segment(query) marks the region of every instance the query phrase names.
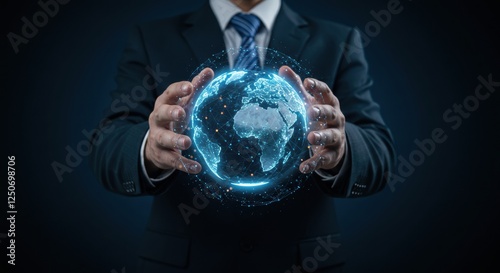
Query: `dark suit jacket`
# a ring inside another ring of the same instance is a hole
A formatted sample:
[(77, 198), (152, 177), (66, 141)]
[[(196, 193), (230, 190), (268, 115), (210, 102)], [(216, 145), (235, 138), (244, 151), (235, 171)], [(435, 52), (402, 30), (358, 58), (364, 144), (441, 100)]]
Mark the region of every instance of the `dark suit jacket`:
[[(212, 55), (225, 49), (222, 32), (208, 4), (194, 13), (145, 24), (134, 29), (120, 63), (117, 79), (118, 89), (112, 94), (116, 102), (123, 102), (123, 95), (134, 103), (113, 103), (105, 126), (97, 136), (91, 158), (93, 170), (107, 189), (123, 195), (155, 195), (152, 210), (140, 251), (140, 272), (286, 272), (297, 272), (298, 266), (305, 267), (307, 272), (335, 272), (343, 262), (342, 253), (343, 248), (338, 228), (333, 197), (361, 197), (380, 191), (385, 185), (385, 173), (390, 172), (394, 157), (392, 138), (381, 117), (378, 105), (372, 100), (369, 89), (373, 83), (367, 73), (367, 65), (361, 49), (360, 35), (356, 30), (338, 24), (300, 16), (283, 4), (276, 19), (269, 46), (298, 60), (310, 70), (312, 76), (327, 83), (338, 98), (347, 121), (346, 128), (348, 151), (343, 172), (334, 188), (314, 174), (301, 189), (285, 200), (267, 206), (251, 208), (221, 206), (218, 201), (210, 200), (208, 205), (186, 185), (187, 175), (177, 172), (155, 188), (149, 186), (140, 168), (140, 147), (148, 127), (148, 117), (153, 109), (155, 100), (171, 83), (188, 79), (196, 67)], [(156, 78), (157, 87), (148, 92), (146, 97), (137, 102), (131, 99), (143, 97), (133, 93), (145, 86), (142, 80)], [(167, 77), (148, 77), (147, 67), (169, 73)], [(180, 210), (188, 206), (192, 209), (188, 225)]]

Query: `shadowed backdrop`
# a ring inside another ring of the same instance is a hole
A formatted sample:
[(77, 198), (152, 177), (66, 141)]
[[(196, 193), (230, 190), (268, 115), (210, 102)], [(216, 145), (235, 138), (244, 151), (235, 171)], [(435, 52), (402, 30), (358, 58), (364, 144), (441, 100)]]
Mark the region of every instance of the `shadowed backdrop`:
[[(374, 82), (373, 97), (381, 105), (382, 113), (394, 136), (398, 155), (398, 171), (391, 177), (391, 184), (383, 192), (368, 198), (338, 200), (338, 216), (349, 255), (346, 272), (459, 272), (480, 271), (497, 263), (499, 237), (500, 143), (499, 87), (487, 87), (484, 82), (500, 82), (499, 22), (491, 4), (476, 2), (400, 0), (400, 11), (382, 19), (381, 10), (388, 10), (389, 0), (363, 1), (287, 0), (288, 4), (297, 12), (358, 27), (364, 34), (364, 47)], [(137, 23), (193, 11), (205, 1), (154, 0), (64, 1), (51, 14), (41, 15), (42, 7), (35, 1), (9, 1), (2, 2), (2, 105), (4, 110), (3, 156), (16, 155), (16, 266), (12, 272), (24, 272), (28, 269), (46, 272), (135, 272), (136, 251), (149, 214), (150, 197), (129, 198), (106, 192), (90, 171), (86, 156), (81, 154), (67, 159), (68, 151), (85, 152), (86, 134), (96, 126), (111, 103), (109, 93), (115, 86), (113, 78), (130, 28)], [(66, 172), (58, 177), (52, 167), (59, 162), (67, 167)], [(34, 24), (36, 31), (22, 28), (26, 19)], [(2, 219), (0, 233), (7, 233), (7, 222)], [(6, 241), (1, 239), (1, 255), (5, 258)], [(437, 132), (441, 132), (438, 142), (428, 143)], [(5, 198), (7, 187), (5, 182), (0, 189)], [(482, 87), (479, 100), (476, 90), (481, 83)]]

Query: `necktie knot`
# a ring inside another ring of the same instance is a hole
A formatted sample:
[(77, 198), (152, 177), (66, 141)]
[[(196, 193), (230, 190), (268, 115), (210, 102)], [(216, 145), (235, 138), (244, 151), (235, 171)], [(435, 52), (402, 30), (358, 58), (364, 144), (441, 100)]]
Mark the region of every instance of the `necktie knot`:
[(242, 38), (245, 37), (254, 37), (258, 30), (261, 24), (261, 23), (260, 19), (256, 16), (252, 14), (247, 14), (239, 13), (235, 15), (234, 15), (231, 20), (230, 22), (231, 24), (239, 34)]

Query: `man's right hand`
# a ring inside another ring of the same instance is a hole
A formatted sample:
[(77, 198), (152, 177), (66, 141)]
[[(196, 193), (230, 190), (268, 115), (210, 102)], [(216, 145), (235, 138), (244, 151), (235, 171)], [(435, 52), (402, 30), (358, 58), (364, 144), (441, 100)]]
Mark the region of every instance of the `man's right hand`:
[(191, 101), (195, 92), (203, 88), (214, 76), (213, 70), (209, 68), (205, 68), (191, 82), (187, 81), (177, 82), (170, 85), (156, 100), (154, 109), (149, 118), (149, 134), (146, 142), (144, 154), (146, 169), (150, 177), (155, 177), (163, 170), (168, 170), (175, 169), (193, 174), (199, 173), (201, 169), (200, 163), (186, 158), (182, 156), (181, 151), (189, 148), (192, 143), (190, 138), (183, 133), (187, 126), (191, 112)]

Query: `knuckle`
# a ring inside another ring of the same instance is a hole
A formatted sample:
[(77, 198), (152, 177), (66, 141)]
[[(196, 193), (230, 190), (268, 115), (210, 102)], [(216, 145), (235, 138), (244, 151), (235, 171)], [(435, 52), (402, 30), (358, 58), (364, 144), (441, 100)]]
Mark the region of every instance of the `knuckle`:
[(326, 153), (321, 153), (318, 157), (318, 165), (321, 166), (325, 166), (328, 160), (328, 154)]
[(317, 83), (321, 89), (325, 92), (329, 91), (330, 90), (328, 85), (324, 82), (322, 81), (316, 80)]
[(332, 99), (334, 103), (334, 105), (340, 105), (340, 102), (336, 96), (332, 94)]
[(326, 120), (328, 115), (328, 111), (329, 112), (325, 106), (326, 105), (321, 105), (320, 108), (320, 117), (322, 120)]
[(155, 139), (156, 143), (160, 146), (164, 146), (164, 139), (163, 135), (165, 134), (161, 133), (157, 133), (155, 137)]
[(326, 138), (325, 142), (329, 144), (334, 143), (336, 140), (335, 134), (331, 131), (333, 130), (329, 130), (329, 131), (326, 135), (325, 133)]
[(163, 116), (166, 112), (167, 113), (169, 106), (170, 105), (164, 104), (163, 104), (158, 107), (158, 111), (157, 112)]
[(163, 105), (158, 105), (155, 110), (151, 113), (150, 117), (150, 121), (151, 120), (156, 122), (161, 121), (162, 115), (162, 113)]
[(344, 126), (346, 121), (345, 118), (344, 114), (343, 113), (339, 111), (338, 115), (338, 119), (339, 119), (341, 125)]
[(171, 147), (175, 148), (175, 149), (179, 148), (178, 141), (179, 143), (180, 135), (175, 136), (177, 137), (171, 137), (170, 139), (170, 143)]
[(332, 143), (338, 143), (340, 141), (341, 137), (340, 132), (337, 130), (333, 130), (332, 133)]
[(153, 142), (153, 143), (157, 141), (156, 140), (155, 135), (156, 135), (155, 130), (150, 130), (148, 137), (147, 144), (149, 144)]
[(148, 121), (151, 128), (153, 123), (154, 124), (156, 113), (156, 111), (152, 111), (154, 112), (151, 112), (148, 118)]
[(159, 110), (160, 111), (155, 111), (154, 113), (153, 120), (158, 122), (159, 121), (161, 120), (161, 111)]
[(337, 116), (337, 113), (335, 109), (336, 108), (330, 107), (330, 111), (328, 111), (329, 116), (328, 117), (329, 120), (335, 120)]
[(171, 92), (171, 91), (175, 85), (175, 83), (170, 84), (164, 91), (163, 94), (164, 96), (168, 96)]
[(158, 112), (158, 115), (157, 120), (160, 121), (169, 121), (173, 120), (173, 114), (175, 110), (176, 112), (176, 108), (177, 107), (166, 104), (162, 105), (161, 105), (157, 112)]
[(162, 94), (161, 94), (157, 97), (156, 97), (154, 105), (155, 110), (159, 105), (161, 105), (162, 102), (165, 95), (166, 90), (164, 90)]

